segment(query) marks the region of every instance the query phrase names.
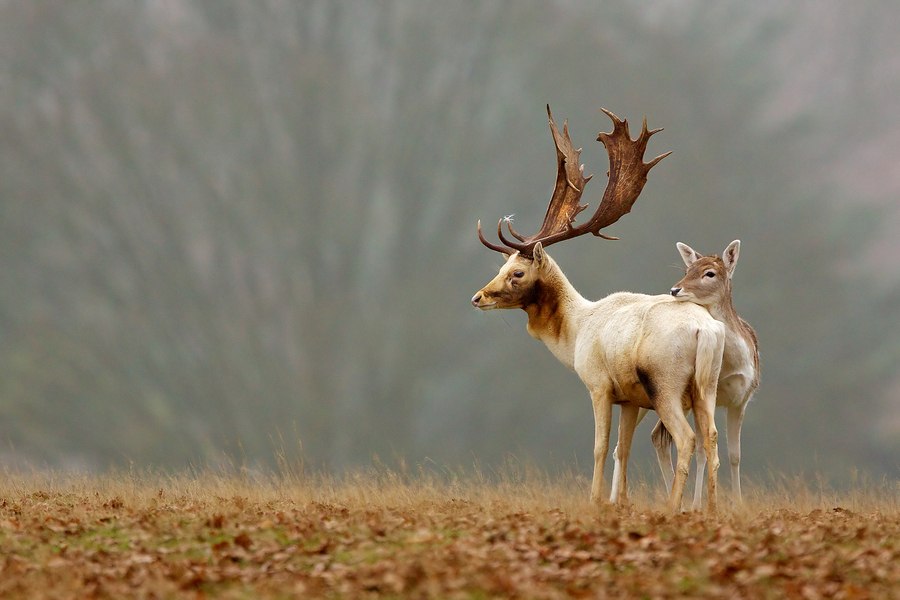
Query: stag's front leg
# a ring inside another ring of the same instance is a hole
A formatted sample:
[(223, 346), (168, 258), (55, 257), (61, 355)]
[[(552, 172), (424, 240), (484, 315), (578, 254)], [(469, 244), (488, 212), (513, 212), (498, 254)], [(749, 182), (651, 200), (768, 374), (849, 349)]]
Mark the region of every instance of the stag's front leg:
[(595, 421), (594, 464), (590, 499), (593, 504), (598, 505), (602, 503), (604, 484), (604, 467), (608, 449), (609, 437), (611, 425), (612, 399), (610, 394), (606, 389), (591, 391), (591, 396)]
[(619, 420), (617, 443), (614, 453), (615, 466), (614, 470), (612, 488), (610, 499), (611, 503), (624, 504), (627, 500), (627, 464), (634, 433), (638, 420), (638, 407), (629, 405), (622, 405)]

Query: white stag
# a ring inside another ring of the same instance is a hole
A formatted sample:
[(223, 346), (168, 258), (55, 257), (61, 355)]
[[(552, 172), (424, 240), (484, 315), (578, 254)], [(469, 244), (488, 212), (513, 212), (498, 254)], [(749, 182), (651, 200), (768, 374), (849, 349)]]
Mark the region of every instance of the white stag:
[[(671, 288), (671, 295), (678, 300), (700, 305), (707, 309), (713, 317), (725, 325), (725, 345), (716, 397), (718, 406), (727, 408), (726, 432), (733, 496), (738, 503), (742, 498), (740, 480), (741, 430), (746, 408), (759, 385), (760, 375), (758, 339), (754, 330), (736, 311), (733, 304), (732, 281), (740, 250), (740, 240), (735, 240), (726, 247), (722, 257), (702, 255), (687, 245), (679, 242), (676, 246), (687, 268), (685, 276)], [(651, 435), (666, 485), (672, 485), (673, 470), (670, 451), (670, 438), (663, 423), (658, 422)], [(697, 469), (693, 508), (699, 509), (702, 502), (702, 482), (707, 456), (703, 448), (697, 448)]]
[[(486, 240), (478, 223), (478, 236), (484, 245), (507, 256), (498, 274), (472, 298), (472, 305), (483, 310), (521, 308), (528, 314), (527, 332), (543, 342), (562, 363), (576, 372), (590, 392), (595, 420), (594, 466), (590, 498), (599, 504), (604, 486), (603, 470), (608, 448), (612, 405), (621, 404), (615, 480), (610, 500), (621, 503), (627, 498), (625, 469), (639, 408), (655, 408), (676, 445), (677, 465), (668, 505), (672, 512), (679, 510), (696, 438), (684, 415), (691, 408), (697, 416), (703, 444), (710, 461), (708, 480), (709, 511), (716, 511), (717, 461), (717, 435), (714, 419), (715, 395), (724, 344), (724, 326), (696, 304), (680, 302), (669, 294), (653, 296), (621, 292), (592, 303), (579, 294), (544, 249), (551, 244), (588, 233), (610, 239), (600, 232), (629, 211), (644, 186), (648, 171), (669, 153), (644, 164), (643, 155), (650, 136), (660, 130), (648, 131), (645, 119), (639, 139), (631, 140), (627, 123), (604, 109), (613, 122), (613, 132), (598, 134), (609, 155), (608, 185), (593, 217), (576, 226), (574, 217), (588, 206), (579, 204), (587, 178), (579, 161), (580, 151), (573, 148), (565, 123), (561, 135), (548, 108), (549, 123), (557, 152), (558, 173), (556, 183), (541, 230), (529, 238), (516, 232), (507, 219), (498, 221), (499, 246)], [(503, 233), (504, 220), (512, 239)]]

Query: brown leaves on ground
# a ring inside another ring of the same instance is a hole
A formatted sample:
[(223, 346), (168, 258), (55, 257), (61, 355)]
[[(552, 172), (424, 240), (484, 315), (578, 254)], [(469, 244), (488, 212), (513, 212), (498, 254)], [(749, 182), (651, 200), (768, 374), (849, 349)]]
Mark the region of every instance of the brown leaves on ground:
[(483, 483), (464, 486), (368, 481), (337, 485), (313, 481), (257, 487), (236, 483), (175, 482), (170, 488), (132, 482), (117, 485), (108, 480), (42, 488), (21, 484), (0, 494), (0, 597), (60, 598), (121, 597), (460, 597), (562, 598), (575, 597), (882, 598), (900, 597), (900, 522), (895, 499), (849, 509), (838, 506), (780, 508), (773, 505), (749, 506), (714, 519), (692, 513), (670, 517), (646, 507), (594, 509), (581, 500), (582, 488), (534, 489), (527, 484), (498, 487)]

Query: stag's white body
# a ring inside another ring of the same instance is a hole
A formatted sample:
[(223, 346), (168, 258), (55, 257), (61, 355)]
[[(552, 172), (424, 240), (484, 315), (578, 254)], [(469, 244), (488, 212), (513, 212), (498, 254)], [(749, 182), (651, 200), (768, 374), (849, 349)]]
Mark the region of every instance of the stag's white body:
[[(603, 469), (608, 449), (612, 404), (622, 405), (616, 461), (623, 466), (617, 473), (611, 501), (625, 501), (627, 478), (625, 468), (639, 408), (655, 408), (675, 441), (678, 463), (670, 498), (670, 509), (677, 510), (680, 506), (690, 460), (695, 446), (695, 436), (683, 413), (692, 408), (696, 414), (712, 416), (725, 336), (724, 327), (704, 309), (691, 303), (682, 303), (668, 295), (652, 296), (623, 292), (592, 302), (582, 297), (569, 282), (559, 267), (538, 245), (532, 259), (513, 254), (495, 278), (473, 297), (472, 303), (480, 309), (521, 308), (528, 314), (527, 332), (543, 342), (560, 361), (578, 374), (591, 395), (595, 419), (594, 467), (591, 491), (591, 501), (600, 502), (604, 486)], [(711, 417), (700, 428), (704, 445), (710, 456), (717, 456), (717, 436), (714, 421)], [(716, 497), (717, 463), (712, 459), (709, 470), (708, 493), (710, 498)]]
[[(738, 315), (734, 307), (731, 282), (739, 255), (740, 241), (735, 239), (725, 250), (722, 258), (715, 256), (703, 256), (685, 244), (678, 242), (677, 247), (687, 267), (686, 276), (672, 287), (671, 295), (677, 300), (702, 306), (725, 327), (725, 344), (716, 396), (716, 405), (727, 409), (726, 433), (733, 495), (736, 502), (742, 501), (740, 478), (741, 444), (741, 429), (746, 409), (759, 385), (760, 378), (758, 340), (753, 328)], [(669, 439), (659, 422), (653, 431), (652, 439), (666, 484), (671, 486), (673, 475)], [(697, 470), (693, 504), (694, 509), (699, 509), (702, 503), (702, 481), (707, 458), (703, 448), (697, 448)], [(645, 415), (640, 414), (638, 421)]]

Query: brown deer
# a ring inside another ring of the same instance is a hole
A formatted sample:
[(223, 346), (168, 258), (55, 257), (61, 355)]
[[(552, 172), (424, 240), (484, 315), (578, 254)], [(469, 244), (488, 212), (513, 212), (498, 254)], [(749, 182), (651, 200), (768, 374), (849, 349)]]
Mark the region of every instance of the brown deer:
[[(733, 304), (732, 281), (740, 250), (740, 240), (735, 240), (727, 246), (722, 256), (704, 256), (685, 244), (678, 242), (676, 246), (687, 268), (685, 276), (671, 288), (671, 295), (677, 300), (697, 304), (707, 309), (713, 317), (725, 325), (725, 344), (716, 397), (717, 405), (727, 409), (726, 434), (734, 500), (740, 502), (742, 498), (740, 480), (741, 430), (746, 408), (759, 385), (760, 377), (758, 339), (754, 330), (736, 311)], [(656, 450), (662, 472), (667, 485), (672, 484), (672, 468), (669, 438), (662, 423), (658, 423), (651, 436)], [(703, 448), (697, 448), (697, 471), (693, 507), (699, 510), (702, 500), (702, 477), (707, 458)]]
[[(594, 215), (583, 224), (574, 224), (575, 217), (588, 206), (579, 204), (587, 178), (565, 124), (560, 134), (548, 107), (549, 126), (557, 149), (557, 180), (541, 229), (529, 238), (518, 233), (507, 218), (498, 222), (497, 235), (503, 246), (487, 241), (478, 222), (478, 237), (485, 246), (507, 257), (497, 276), (473, 296), (472, 305), (483, 310), (520, 308), (528, 314), (527, 332), (544, 343), (561, 362), (577, 373), (590, 392), (595, 420), (594, 466), (590, 498), (599, 504), (604, 486), (603, 470), (608, 448), (612, 404), (621, 405), (616, 462), (620, 465), (610, 499), (617, 503), (626, 500), (626, 465), (639, 408), (655, 409), (676, 444), (677, 468), (669, 499), (669, 510), (679, 510), (696, 438), (684, 415), (689, 408), (697, 415), (703, 444), (710, 459), (708, 482), (709, 511), (716, 511), (717, 461), (717, 435), (714, 419), (715, 395), (724, 344), (724, 326), (695, 304), (680, 302), (669, 294), (652, 296), (621, 291), (591, 303), (579, 294), (544, 248), (554, 243), (590, 233), (608, 239), (613, 239), (600, 231), (628, 213), (646, 182), (648, 171), (669, 153), (665, 153), (644, 164), (643, 155), (650, 136), (661, 130), (648, 131), (645, 118), (638, 140), (631, 140), (627, 123), (603, 108), (613, 122), (613, 132), (598, 134), (609, 155), (608, 184)], [(511, 239), (504, 235), (504, 222)]]

